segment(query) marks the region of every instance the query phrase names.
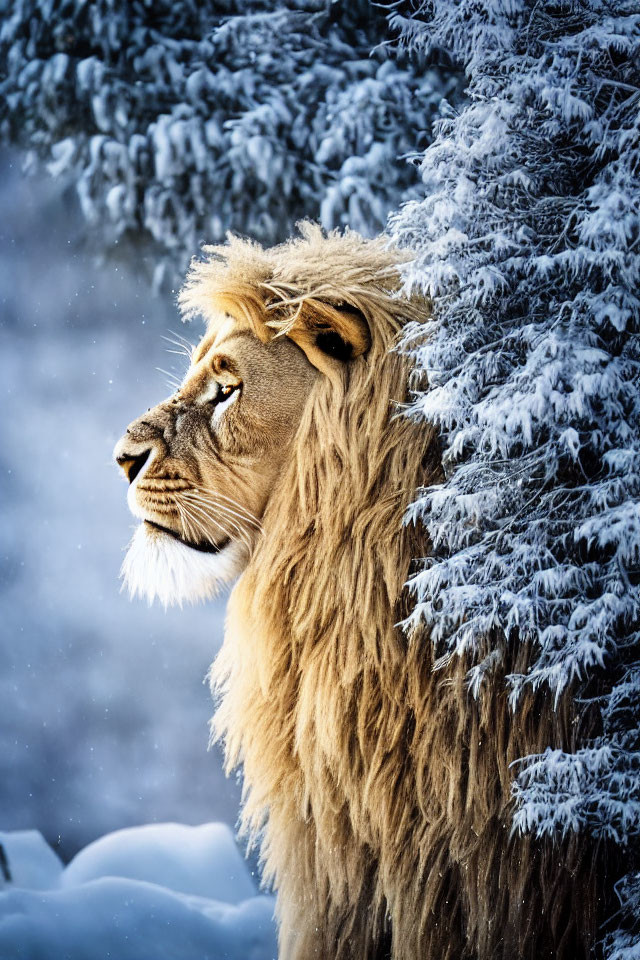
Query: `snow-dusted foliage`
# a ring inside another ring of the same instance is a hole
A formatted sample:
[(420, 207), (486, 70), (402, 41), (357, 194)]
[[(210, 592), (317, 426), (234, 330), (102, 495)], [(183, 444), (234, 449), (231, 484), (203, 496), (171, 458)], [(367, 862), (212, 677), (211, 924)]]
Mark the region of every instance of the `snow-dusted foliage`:
[(220, 242), (228, 228), (270, 243), (287, 237), (300, 217), (320, 219), (327, 228), (347, 224), (368, 235), (381, 231), (390, 210), (414, 191), (415, 178), (403, 155), (426, 142), (439, 101), (456, 83), (433, 70), (416, 70), (405, 57), (390, 58), (385, 13), (369, 0), (329, 3), (324, 0), (220, 0), (123, 4), (110, 0), (15, 0), (0, 27), (0, 137), (23, 146), (47, 163), (52, 173), (74, 181), (85, 216), (107, 246), (131, 237), (151, 240), (155, 260), (159, 255), (170, 277), (180, 276), (201, 242)]
[[(438, 121), (435, 140), (422, 155), (423, 199), (406, 204), (390, 221), (394, 240), (417, 248), (417, 257), (406, 269), (406, 287), (422, 289), (434, 302), (434, 321), (408, 332), (403, 344), (429, 378), (430, 390), (416, 393), (412, 413), (441, 427), (447, 479), (440, 487), (422, 491), (410, 514), (427, 522), (434, 553), (411, 582), (417, 598), (413, 617), (426, 619), (442, 657), (464, 652), (477, 656), (469, 680), (476, 696), (499, 653), (491, 647), (491, 636), (530, 641), (538, 655), (530, 672), (509, 677), (514, 710), (525, 688), (547, 687), (555, 701), (572, 682), (592, 682), (587, 695), (598, 695), (603, 717), (601, 736), (574, 754), (546, 753), (520, 760), (516, 785), (518, 828), (541, 834), (588, 828), (625, 846), (630, 859), (640, 831), (640, 770), (638, 634), (640, 590), (640, 9), (634, 0), (564, 0), (542, 3), (531, 0), (428, 0), (399, 7), (390, 19), (403, 44), (425, 52), (434, 44), (445, 46), (463, 62), (469, 79), (469, 104)], [(612, 934), (606, 942), (610, 957), (630, 957)], [(639, 891), (629, 880), (629, 898)]]
[(625, 925), (615, 932), (606, 935), (604, 939), (604, 946), (607, 960), (640, 960), (640, 914), (637, 907), (640, 902), (640, 872), (624, 878), (617, 886), (616, 890), (620, 903), (619, 918)]

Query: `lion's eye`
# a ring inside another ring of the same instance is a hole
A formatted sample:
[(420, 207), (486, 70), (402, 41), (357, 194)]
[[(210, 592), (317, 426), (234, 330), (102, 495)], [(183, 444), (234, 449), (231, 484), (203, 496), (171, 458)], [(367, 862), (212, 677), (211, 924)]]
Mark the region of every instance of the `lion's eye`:
[(233, 395), (239, 392), (241, 384), (227, 384), (223, 385), (219, 385), (216, 393), (210, 402), (213, 404), (216, 410), (220, 409), (221, 410), (226, 408), (226, 401), (229, 401)]
[(201, 405), (205, 404), (215, 409), (226, 407), (227, 403), (231, 399), (233, 395), (239, 393), (242, 385), (241, 383), (235, 384), (221, 384), (213, 380), (209, 385), (205, 393), (201, 395), (198, 401)]
[(213, 408), (212, 423), (214, 426), (220, 419), (228, 407), (234, 403), (234, 399), (240, 393), (241, 384), (228, 384), (226, 385), (219, 385), (216, 395), (210, 402)]

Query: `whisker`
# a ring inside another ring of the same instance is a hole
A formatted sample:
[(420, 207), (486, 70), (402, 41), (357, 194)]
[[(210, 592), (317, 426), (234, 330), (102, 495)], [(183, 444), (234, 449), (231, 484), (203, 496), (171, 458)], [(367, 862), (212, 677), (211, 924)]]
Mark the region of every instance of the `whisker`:
[(194, 542), (198, 542), (202, 539), (208, 540), (212, 538), (215, 545), (215, 539), (210, 537), (209, 533), (196, 513), (185, 504), (179, 504), (176, 498), (176, 503), (182, 514), (187, 520), (189, 531), (185, 534), (187, 540), (191, 539)]
[(186, 518), (185, 514), (180, 504), (176, 502), (175, 505), (178, 512), (182, 534), (187, 539), (189, 535), (187, 529), (187, 525)]
[(263, 528), (252, 516), (247, 513), (235, 510), (220, 501), (213, 495), (205, 497), (191, 490), (183, 491), (183, 495), (189, 497), (189, 499), (200, 503), (204, 505), (211, 506), (224, 511), (227, 515), (235, 517), (239, 520), (254, 526), (259, 531)]
[(180, 356), (185, 357), (190, 364), (194, 349), (193, 345), (184, 343), (174, 337), (170, 337), (162, 335), (162, 339), (176, 349), (167, 349), (167, 352), (173, 354)]
[(179, 340), (172, 336), (161, 335), (161, 339), (175, 347), (180, 349), (181, 352), (188, 355), (188, 347), (183, 343)]
[(175, 502), (180, 516), (181, 524), (184, 536), (187, 540), (192, 539), (197, 542), (200, 532), (194, 518), (184, 505), (182, 505), (176, 500)]
[(249, 510), (233, 499), (217, 492), (209, 488), (203, 488), (191, 486), (179, 492), (186, 495), (199, 498), (205, 502), (209, 502), (219, 504), (224, 504), (227, 509), (233, 509), (238, 515), (254, 522), (259, 523), (255, 517)]
[[(223, 532), (230, 541), (233, 541), (234, 537), (225, 525), (221, 521), (217, 521), (218, 525), (219, 525)], [(249, 551), (251, 549), (251, 545), (247, 541), (242, 538)]]
[[(213, 513), (197, 502), (190, 501), (189, 505), (191, 512), (195, 511), (200, 516), (222, 528), (228, 536), (232, 539), (231, 535), (228, 530), (222, 522), (223, 519), (238, 531), (237, 533), (250, 550), (251, 543), (246, 530), (228, 516), (221, 518)], [(178, 496), (185, 496), (181, 492)]]
[[(213, 536), (205, 527), (199, 517), (189, 508), (184, 505), (181, 507), (190, 517), (197, 535), (193, 539), (196, 543), (203, 539), (210, 542), (217, 547), (219, 546), (219, 539)], [(222, 524), (218, 524), (222, 529), (226, 536), (231, 538), (227, 530)]]
[(229, 532), (224, 525), (228, 524), (237, 532), (237, 536), (244, 542), (248, 549), (251, 549), (251, 541), (247, 531), (227, 514), (220, 514), (219, 509), (216, 509), (215, 513), (206, 511), (201, 505), (194, 505), (194, 509), (200, 510), (202, 514), (208, 517), (211, 522), (223, 527), (230, 536)]
[(203, 501), (197, 498), (189, 497), (189, 503), (193, 505), (198, 505), (202, 513), (210, 517), (215, 522), (217, 517), (222, 517), (235, 528), (247, 543), (251, 547), (251, 540), (249, 532), (243, 524), (247, 523), (246, 519), (240, 516), (222, 504), (217, 504), (210, 501)]
[(238, 511), (237, 515), (249, 521), (259, 529), (262, 529), (262, 524), (253, 513), (243, 506), (236, 500), (223, 494), (211, 490), (207, 488), (194, 487), (184, 493), (201, 495), (205, 498), (209, 498), (215, 501), (224, 500), (231, 504)]
[[(223, 522), (218, 518), (212, 518), (208, 517), (207, 519), (213, 520), (229, 540), (234, 540), (233, 536)], [(216, 547), (219, 546), (219, 540), (209, 533), (204, 527), (202, 527), (205, 538), (210, 540)], [(249, 549), (251, 546), (243, 536), (243, 540)], [(191, 509), (198, 509), (196, 506)]]
[(171, 329), (169, 329), (169, 333), (180, 343), (184, 345), (184, 347), (190, 351), (191, 355), (195, 349), (195, 345), (188, 339), (178, 332)]
[(181, 383), (176, 374), (159, 367), (156, 367), (156, 370), (168, 378), (167, 385), (174, 388), (172, 389), (180, 389)]

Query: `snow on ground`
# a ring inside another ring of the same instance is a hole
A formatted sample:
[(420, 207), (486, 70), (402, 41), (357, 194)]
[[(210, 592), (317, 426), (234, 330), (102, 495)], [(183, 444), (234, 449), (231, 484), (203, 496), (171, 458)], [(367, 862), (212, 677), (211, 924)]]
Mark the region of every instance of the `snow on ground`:
[(221, 823), (209, 823), (196, 827), (174, 824), (155, 824), (120, 830), (94, 842), (78, 853), (64, 871), (61, 882), (63, 887), (74, 886), (108, 875), (157, 883), (183, 893), (231, 903), (238, 903), (255, 895), (255, 888), (229, 828)]
[(0, 846), (4, 854), (3, 860), (4, 870), (0, 878), (7, 879), (10, 874), (11, 881), (16, 887), (34, 890), (49, 890), (59, 885), (64, 866), (57, 854), (49, 847), (39, 831), (35, 830), (8, 831), (0, 831)]
[(195, 827), (167, 823), (125, 829), (103, 837), (79, 852), (65, 869), (37, 831), (0, 833), (0, 843), (5, 855), (5, 878), (0, 887), (0, 957), (14, 960), (273, 960), (277, 955), (273, 897), (258, 894), (247, 867), (237, 849), (230, 829), (224, 824), (210, 823)]

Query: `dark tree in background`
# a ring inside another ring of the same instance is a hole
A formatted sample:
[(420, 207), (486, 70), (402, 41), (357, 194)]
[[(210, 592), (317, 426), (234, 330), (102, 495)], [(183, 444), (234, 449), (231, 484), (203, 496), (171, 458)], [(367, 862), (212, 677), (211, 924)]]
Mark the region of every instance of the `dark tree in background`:
[(509, 677), (516, 717), (521, 698), (531, 690), (546, 689), (552, 705), (571, 684), (600, 713), (599, 736), (570, 754), (552, 750), (520, 760), (515, 767), (516, 829), (548, 836), (589, 833), (617, 849), (628, 873), (616, 886), (622, 904), (619, 933), (606, 929), (606, 956), (620, 960), (640, 957), (640, 700), (640, 111), (640, 8), (636, 1), (437, 0), (396, 8), (391, 24), (407, 46), (426, 55), (434, 43), (447, 47), (464, 64), (469, 80), (467, 105), (441, 122), (422, 160), (424, 199), (407, 205), (391, 219), (391, 235), (418, 252), (405, 274), (407, 288), (419, 288), (433, 299), (436, 321), (406, 334), (404, 346), (428, 375), (431, 389), (417, 396), (411, 414), (440, 425), (448, 481), (421, 494), (411, 512), (428, 526), (435, 551), (412, 582), (417, 600), (413, 616), (426, 619), (441, 657), (476, 655), (469, 679), (472, 693), (482, 698), (484, 681), (501, 661), (505, 642), (529, 642), (538, 656), (530, 671)]
[(401, 155), (426, 146), (440, 99), (453, 92), (457, 81), (433, 68), (424, 70), (411, 59), (391, 52), (385, 12), (367, 0), (297, 0), (276, 4), (263, 0), (193, 0), (120, 3), (113, 0), (20, 0), (5, 4), (0, 34), (0, 136), (27, 149), (29, 158), (46, 163), (51, 173), (75, 183), (84, 215), (106, 247), (131, 239), (149, 241), (158, 285), (164, 276), (176, 283), (201, 243), (221, 241), (229, 229), (271, 244), (287, 237), (300, 217), (319, 219), (327, 229), (348, 224), (368, 236), (383, 230), (389, 212), (417, 192), (415, 173)]

